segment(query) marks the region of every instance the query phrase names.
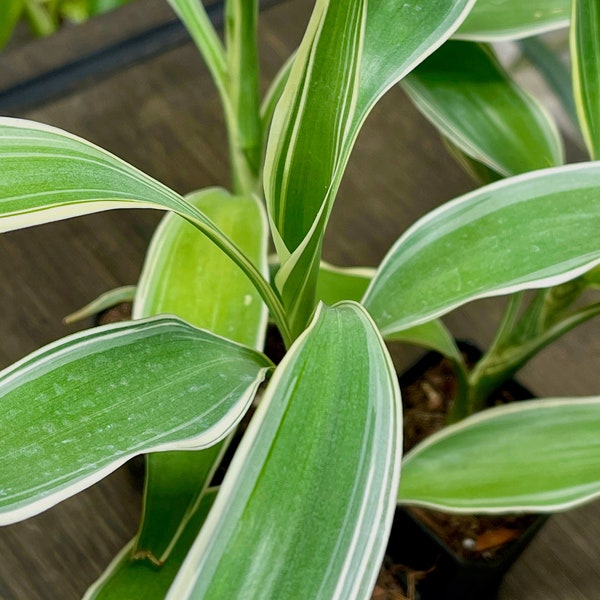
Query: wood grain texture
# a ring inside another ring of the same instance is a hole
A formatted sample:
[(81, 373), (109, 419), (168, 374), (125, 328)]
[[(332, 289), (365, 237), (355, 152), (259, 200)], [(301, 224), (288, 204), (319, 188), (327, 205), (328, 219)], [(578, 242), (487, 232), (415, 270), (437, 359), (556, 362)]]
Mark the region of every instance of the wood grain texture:
[[(228, 185), (227, 150), (219, 105), (205, 69), (190, 43), (20, 116), (55, 124), (109, 149), (182, 193), (210, 185)], [(137, 281), (146, 245), (161, 214), (150, 211), (117, 211), (0, 235), (0, 305), (3, 317), (0, 327), (0, 366), (5, 366), (28, 352), (75, 329), (62, 326), (61, 317), (107, 289)], [(377, 106), (359, 139), (326, 238), (325, 258), (341, 265), (375, 265), (395, 239), (419, 216), (441, 203), (470, 189), (473, 185), (446, 154), (434, 131), (424, 122), (399, 89), (394, 89)], [(141, 498), (127, 471), (121, 470), (87, 491), (30, 521), (0, 529), (0, 596), (1, 600), (77, 599), (108, 563), (113, 555), (135, 532)], [(596, 503), (552, 519), (505, 580), (500, 596), (501, 600), (596, 598), (600, 587), (600, 504)], [(540, 395), (600, 393), (600, 376), (597, 359), (600, 349), (600, 324), (599, 320), (568, 335), (525, 368), (521, 379)], [(70, 44), (86, 44), (87, 50), (135, 30), (139, 18), (155, 24), (169, 16), (161, 0), (144, 0), (133, 8), (103, 18), (101, 27), (92, 23), (0, 58), (0, 86), (65, 59)], [(265, 83), (297, 44), (312, 5), (311, 0), (294, 0), (264, 13), (261, 29)], [(446, 319), (454, 333), (483, 345), (491, 338), (503, 301), (478, 301)], [(399, 366), (406, 366), (416, 358), (419, 350), (403, 347), (396, 353)]]
[(55, 35), (29, 43), (20, 45), (9, 51), (0, 53), (0, 90), (1, 90), (77, 60), (86, 55), (122, 41), (174, 18), (174, 12), (164, 0), (144, 0), (144, 2), (133, 2), (119, 9), (118, 14), (103, 14), (89, 21), (82, 26), (67, 26), (58, 31)]

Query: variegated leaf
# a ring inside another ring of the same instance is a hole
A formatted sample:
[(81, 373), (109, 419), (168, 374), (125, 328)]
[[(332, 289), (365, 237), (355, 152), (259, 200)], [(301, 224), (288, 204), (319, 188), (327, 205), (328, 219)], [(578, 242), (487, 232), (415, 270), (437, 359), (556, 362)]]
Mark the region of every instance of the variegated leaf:
[(422, 443), (405, 457), (399, 499), (401, 503), (423, 505), (452, 512), (490, 513), (530, 511), (537, 512), (553, 512), (573, 507), (600, 495), (600, 397), (588, 398), (547, 399), (515, 403), (487, 410), (442, 430)]
[(481, 41), (497, 41), (523, 38), (566, 27), (569, 23), (571, 0), (477, 0), (469, 15), (457, 32), (454, 37), (458, 39)]
[(399, 394), (395, 372), (380, 336), (363, 309), (354, 303), (343, 303), (329, 310), (322, 305), (309, 328), (299, 337), (278, 368), (232, 462), (209, 517), (171, 589), (168, 598), (180, 600), (193, 597), (238, 598), (365, 598), (371, 592), (385, 549), (395, 503), (399, 473), (401, 426)]
[(344, 169), (358, 132), (367, 115), (382, 94), (440, 45), (454, 30), (465, 16), (472, 4), (471, 0), (433, 1), (424, 6), (404, 4), (400, 10), (395, 0), (385, 0), (367, 5), (366, 1), (342, 0), (335, 2), (318, 0), (305, 36), (293, 64), (289, 78), (273, 119), (265, 165), (265, 192), (276, 247), (282, 267), (275, 281), (291, 316), (292, 328), (296, 335), (304, 328), (316, 302), (315, 289), (322, 238)]
[(160, 318), (101, 327), (76, 334), (42, 348), (0, 373), (0, 418), (4, 432), (0, 440), (0, 523), (10, 523), (37, 514), (94, 483), (135, 455), (150, 451), (203, 448), (213, 445), (226, 436), (243, 415), (270, 366), (268, 359), (257, 352), (191, 326), (175, 318)]
[(571, 52), (574, 98), (580, 125), (590, 156), (595, 159), (600, 158), (600, 2), (596, 0), (573, 0), (571, 32)]
[(412, 226), (394, 245), (380, 266), (362, 301), (386, 336), (440, 316), (465, 303), (478, 298), (505, 294), (521, 290), (547, 287), (575, 278), (600, 262), (600, 162), (591, 162), (538, 171), (507, 179), (484, 187), (446, 204), (430, 213)]
[(509, 176), (541, 168), (560, 165), (563, 161), (562, 143), (555, 122), (539, 103), (516, 84), (501, 66), (490, 48), (475, 43), (449, 41), (405, 78), (402, 84), (418, 109), (455, 145), (469, 156), (504, 176)]

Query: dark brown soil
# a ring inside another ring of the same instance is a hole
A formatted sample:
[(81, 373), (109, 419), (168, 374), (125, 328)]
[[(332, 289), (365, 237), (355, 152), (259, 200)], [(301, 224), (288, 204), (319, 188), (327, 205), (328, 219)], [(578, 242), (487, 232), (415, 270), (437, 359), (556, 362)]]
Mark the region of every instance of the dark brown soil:
[(97, 325), (102, 325), (130, 320), (132, 311), (132, 302), (123, 302), (104, 311), (99, 314), (97, 320)]

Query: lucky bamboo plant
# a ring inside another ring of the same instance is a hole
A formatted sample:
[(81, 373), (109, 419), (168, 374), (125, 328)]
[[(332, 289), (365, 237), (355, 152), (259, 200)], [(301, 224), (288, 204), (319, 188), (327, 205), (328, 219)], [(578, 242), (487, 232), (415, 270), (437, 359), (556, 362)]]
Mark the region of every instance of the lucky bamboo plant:
[[(87, 594), (88, 598), (368, 598), (383, 556), (396, 501), (442, 504), (462, 511), (468, 502), (490, 511), (527, 507), (545, 511), (582, 502), (599, 493), (597, 428), (600, 421), (600, 398), (537, 401), (483, 412), (449, 429), (452, 433), (406, 462), (400, 487), (402, 420), (398, 381), (382, 338), (411, 340), (458, 355), (453, 342), (438, 317), (473, 299), (568, 282), (600, 264), (600, 163), (544, 169), (494, 183), (444, 205), (414, 224), (397, 242), (372, 277), (320, 263), (323, 236), (348, 158), (363, 123), (379, 98), (455, 34), (495, 17), (496, 3), (470, 0), (436, 0), (420, 6), (388, 0), (317, 0), (302, 43), (260, 103), (256, 42), (258, 2), (247, 0), (225, 2), (225, 40), (218, 38), (198, 0), (170, 0), (204, 57), (222, 100), (231, 157), (232, 191), (212, 187), (184, 197), (98, 147), (58, 129), (29, 121), (0, 119), (0, 225), (7, 230), (108, 209), (133, 206), (170, 210), (155, 233), (135, 292), (133, 320), (80, 332), (40, 349), (0, 373), (3, 468), (0, 477), (0, 523), (10, 523), (37, 514), (95, 482), (135, 455), (147, 453), (144, 507), (139, 532)], [(266, 378), (267, 387), (218, 489), (211, 483), (235, 429)], [(278, 327), (288, 352), (277, 367), (261, 352), (269, 318)], [(456, 451), (469, 450), (469, 467), (481, 476), (465, 487)], [(478, 449), (490, 440), (498, 444), (492, 468)], [(438, 483), (442, 477), (458, 483), (463, 495)], [(268, 266), (269, 236), (278, 258)], [(132, 291), (119, 289), (109, 300)]]

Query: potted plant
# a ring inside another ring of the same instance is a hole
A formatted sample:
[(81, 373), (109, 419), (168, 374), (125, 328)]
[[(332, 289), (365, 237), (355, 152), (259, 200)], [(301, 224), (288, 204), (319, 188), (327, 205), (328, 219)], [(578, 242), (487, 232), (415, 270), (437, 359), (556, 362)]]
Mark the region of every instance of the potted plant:
[[(134, 320), (81, 332), (39, 350), (1, 373), (4, 456), (11, 456), (1, 477), (0, 518), (4, 524), (34, 515), (92, 484), (134, 455), (148, 452), (144, 512), (138, 535), (89, 592), (88, 597), (175, 597), (368, 597), (385, 549), (398, 493), (401, 447), (401, 407), (397, 380), (381, 335), (442, 347), (454, 355), (454, 345), (437, 317), (474, 298), (571, 280), (600, 262), (600, 250), (594, 232), (600, 200), (600, 168), (596, 163), (551, 169), (499, 182), (447, 204), (415, 224), (397, 243), (372, 278), (321, 264), (320, 253), (324, 232), (350, 150), (368, 113), (385, 91), (436, 49), (459, 27), (474, 3), (468, 0), (425, 7), (382, 3), (318, 1), (301, 46), (260, 105), (256, 51), (257, 2), (227, 1), (224, 46), (210, 25), (201, 4), (191, 0), (172, 0), (207, 62), (222, 99), (231, 150), (233, 193), (213, 188), (183, 197), (96, 146), (52, 127), (11, 118), (0, 121), (1, 219), (5, 230), (105, 209), (134, 206), (169, 210), (152, 243), (135, 295)], [(520, 497), (533, 498), (530, 508), (554, 509), (568, 496), (571, 505), (596, 495), (594, 428), (600, 415), (600, 399), (531, 403), (531, 435), (514, 449), (503, 468), (521, 483)], [(212, 485), (214, 470), (263, 379), (271, 379), (218, 491)], [(483, 421), (497, 434), (517, 411), (511, 408), (464, 420), (452, 430), (472, 455), (478, 452), (463, 432), (477, 431)], [(261, 351), (268, 314), (280, 331), (288, 352), (276, 368)], [(422, 502), (418, 488), (429, 475), (414, 457), (407, 465), (408, 484), (399, 486), (402, 501)], [(574, 427), (581, 438), (575, 469), (557, 469), (556, 456), (568, 449)], [(539, 478), (525, 478), (532, 451), (540, 452)], [(269, 230), (278, 258), (270, 278), (267, 260)], [(486, 270), (473, 263), (477, 251)]]

